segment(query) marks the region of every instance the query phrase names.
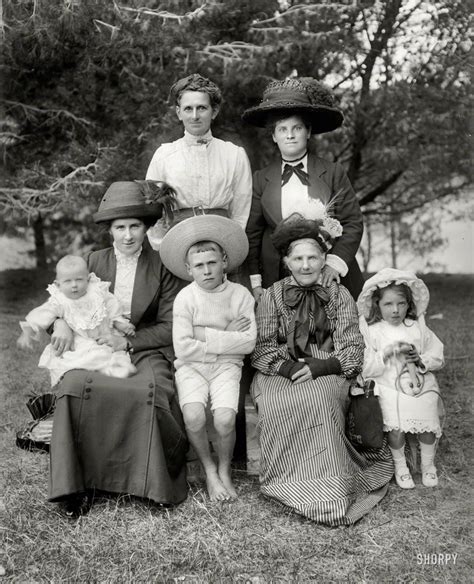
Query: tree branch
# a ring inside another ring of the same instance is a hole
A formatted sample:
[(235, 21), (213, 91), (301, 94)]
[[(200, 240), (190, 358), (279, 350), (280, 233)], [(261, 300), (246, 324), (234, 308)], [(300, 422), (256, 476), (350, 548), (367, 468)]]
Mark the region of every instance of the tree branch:
[(93, 186), (103, 186), (103, 183), (94, 181), (94, 174), (97, 168), (97, 160), (87, 165), (75, 168), (64, 177), (56, 178), (46, 189), (34, 189), (26, 187), (18, 187), (14, 188), (4, 187), (0, 187), (0, 207), (5, 211), (10, 210), (21, 211), (29, 217), (34, 216), (38, 213), (46, 212), (51, 212), (64, 203), (64, 196), (68, 194), (68, 188), (73, 187), (90, 188)]
[(381, 54), (392, 34), (394, 26), (402, 4), (402, 0), (390, 0), (384, 4), (385, 11), (371, 42), (370, 50), (361, 66), (362, 72), (361, 79), (362, 83), (357, 114), (354, 126), (354, 147), (350, 165), (348, 171), (348, 176), (352, 183), (355, 183), (359, 173), (362, 160), (361, 152), (366, 139), (364, 107), (365, 103), (370, 92), (370, 83), (376, 60)]
[(454, 189), (450, 186), (447, 186), (439, 191), (433, 196), (420, 200), (410, 205), (399, 206), (396, 211), (390, 211), (385, 208), (378, 208), (363, 211), (364, 216), (367, 215), (374, 215), (390, 217), (391, 216), (395, 216), (410, 212), (420, 208), (432, 202), (454, 194), (469, 186), (470, 182), (466, 180), (466, 181)]
[(55, 117), (63, 116), (70, 119), (75, 122), (79, 124), (88, 125), (92, 125), (92, 122), (86, 119), (78, 117), (71, 112), (67, 110), (61, 109), (43, 109), (35, 106), (29, 105), (16, 101), (7, 100), (3, 100), (3, 104), (4, 103), (13, 107), (18, 107), (22, 109), (28, 118), (28, 112), (32, 112), (45, 115), (51, 114)]
[(196, 18), (198, 14), (202, 13), (207, 5), (207, 1), (203, 1), (205, 2), (200, 6), (194, 10), (186, 13), (182, 15), (172, 13), (166, 10), (154, 9), (144, 7), (138, 8), (133, 8), (121, 5), (116, 6), (119, 9), (128, 12), (161, 18), (165, 20), (175, 20), (180, 21), (184, 19), (191, 19)]
[(379, 196), (383, 193), (398, 180), (403, 173), (403, 169), (394, 173), (389, 177), (362, 197), (359, 201), (361, 207), (368, 204), (372, 202)]

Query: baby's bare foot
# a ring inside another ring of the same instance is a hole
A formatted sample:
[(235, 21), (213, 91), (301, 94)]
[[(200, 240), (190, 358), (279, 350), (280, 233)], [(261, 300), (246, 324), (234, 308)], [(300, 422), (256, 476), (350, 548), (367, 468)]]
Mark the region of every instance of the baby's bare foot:
[(233, 484), (231, 479), (230, 472), (226, 470), (219, 470), (219, 475), (220, 479), (226, 490), (230, 496), (231, 499), (237, 499), (238, 495)]
[(231, 496), (227, 490), (216, 472), (212, 473), (208, 473), (206, 476), (206, 481), (208, 493), (211, 501), (223, 501), (230, 500)]

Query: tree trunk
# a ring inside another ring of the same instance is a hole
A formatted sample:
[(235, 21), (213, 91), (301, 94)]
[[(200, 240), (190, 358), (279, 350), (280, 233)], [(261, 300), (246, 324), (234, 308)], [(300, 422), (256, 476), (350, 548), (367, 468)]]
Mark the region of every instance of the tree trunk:
[(36, 268), (47, 268), (47, 263), (46, 250), (44, 234), (43, 226), (43, 222), (41, 214), (38, 214), (33, 224), (35, 247)]
[(376, 60), (382, 55), (393, 32), (397, 18), (400, 12), (403, 0), (389, 0), (384, 5), (384, 13), (370, 42), (370, 49), (360, 68), (361, 72), (361, 90), (359, 102), (356, 106), (356, 114), (354, 124), (354, 128), (352, 153), (347, 175), (354, 186), (358, 178), (360, 169), (362, 162), (362, 151), (369, 137), (366, 130), (367, 120), (370, 119), (369, 105), (370, 97), (370, 84)]
[(390, 219), (390, 235), (391, 251), (392, 267), (396, 269), (397, 267), (397, 241), (396, 224), (399, 216), (395, 214), (394, 209), (394, 205), (393, 200), (390, 206), (391, 210)]
[(365, 229), (367, 240), (366, 252), (364, 255), (364, 274), (367, 274), (369, 270), (369, 263), (371, 259), (372, 247), (372, 226), (369, 215), (365, 219)]

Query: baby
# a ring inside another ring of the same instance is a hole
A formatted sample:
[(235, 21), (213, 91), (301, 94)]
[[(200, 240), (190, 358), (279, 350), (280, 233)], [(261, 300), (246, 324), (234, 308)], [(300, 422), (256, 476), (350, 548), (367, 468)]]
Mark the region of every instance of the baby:
[(53, 387), (66, 372), (75, 369), (84, 369), (98, 371), (110, 376), (125, 378), (137, 371), (126, 351), (114, 351), (107, 343), (113, 335), (134, 335), (135, 327), (122, 316), (120, 303), (109, 291), (110, 284), (102, 281), (89, 271), (85, 260), (77, 256), (67, 255), (56, 264), (56, 279), (47, 289), (51, 297), (43, 304), (32, 310), (20, 324), (22, 332), (17, 342), (21, 348), (32, 348), (33, 342), (39, 340), (41, 330), (46, 330), (59, 318), (63, 318), (73, 331), (74, 337), (74, 350), (67, 351), (58, 356), (51, 344), (46, 347), (40, 358), (39, 367), (49, 369)]

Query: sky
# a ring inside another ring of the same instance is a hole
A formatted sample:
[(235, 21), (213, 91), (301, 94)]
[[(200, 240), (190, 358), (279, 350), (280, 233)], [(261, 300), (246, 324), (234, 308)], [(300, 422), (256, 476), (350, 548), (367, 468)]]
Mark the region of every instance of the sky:
[[(474, 221), (466, 219), (448, 221), (442, 224), (441, 235), (446, 241), (444, 247), (436, 249), (430, 254), (422, 258), (418, 258), (412, 253), (406, 253), (400, 252), (397, 258), (397, 268), (410, 270), (421, 273), (425, 272), (458, 273), (474, 274)], [(392, 267), (389, 237), (379, 233), (374, 236), (372, 246), (375, 250), (369, 264), (369, 271), (374, 272), (387, 267)], [(358, 264), (362, 265), (361, 257)]]

